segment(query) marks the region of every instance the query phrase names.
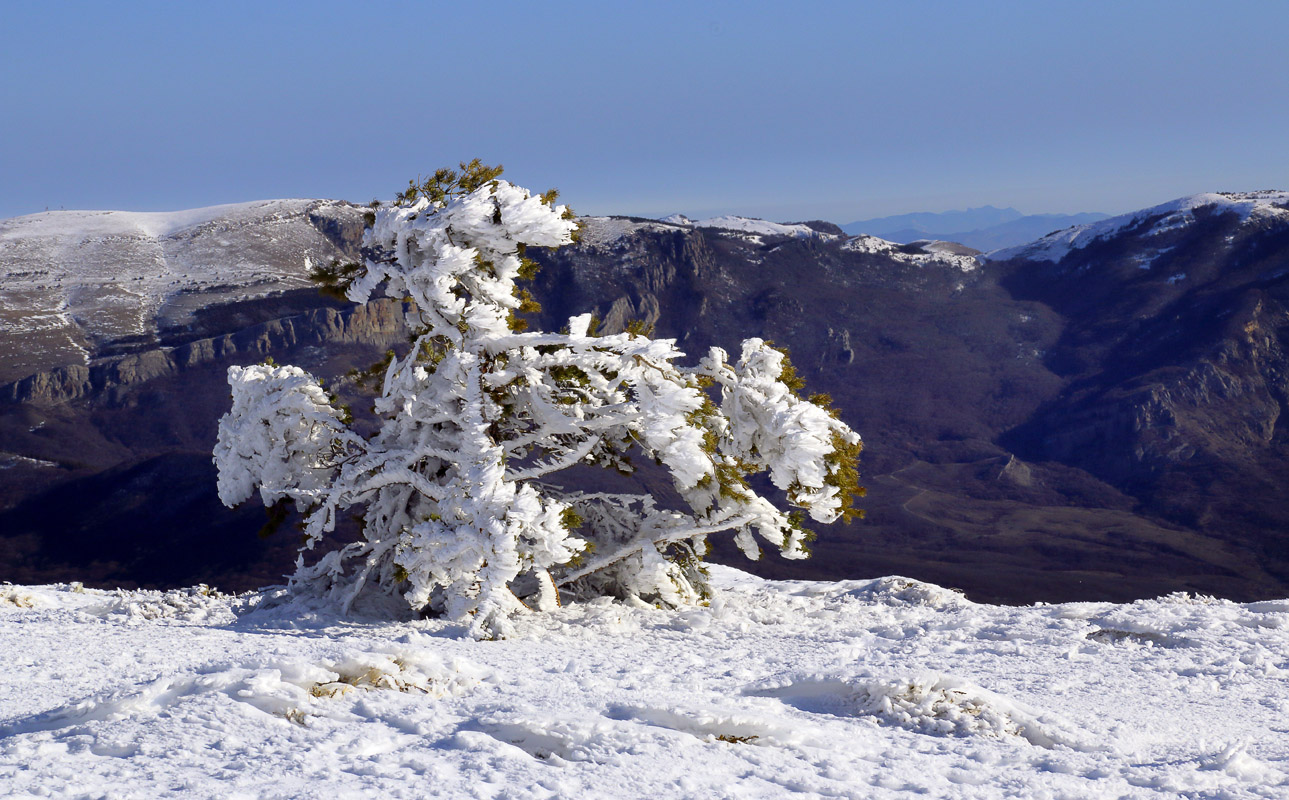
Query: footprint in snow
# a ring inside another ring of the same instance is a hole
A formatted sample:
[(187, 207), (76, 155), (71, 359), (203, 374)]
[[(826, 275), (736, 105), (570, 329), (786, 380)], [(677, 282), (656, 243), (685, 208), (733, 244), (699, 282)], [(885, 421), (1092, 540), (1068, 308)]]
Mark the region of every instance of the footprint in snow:
[(1071, 726), (1049, 715), (1041, 715), (1023, 705), (959, 678), (934, 674), (906, 678), (880, 679), (865, 676), (848, 678), (808, 677), (784, 685), (750, 689), (746, 694), (774, 698), (807, 713), (847, 717), (872, 716), (884, 723), (927, 734), (966, 736), (977, 735), (1000, 739), (1018, 739), (1045, 748), (1063, 746), (1079, 750), (1097, 750)]

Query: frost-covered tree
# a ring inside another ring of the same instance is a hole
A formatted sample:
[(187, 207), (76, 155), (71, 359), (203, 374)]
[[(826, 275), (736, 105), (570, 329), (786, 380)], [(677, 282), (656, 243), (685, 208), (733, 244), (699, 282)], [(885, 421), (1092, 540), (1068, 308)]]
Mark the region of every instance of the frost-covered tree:
[[(409, 352), (389, 360), (375, 408), (382, 425), (367, 438), (352, 429), (347, 413), (311, 375), (296, 367), (265, 364), (228, 370), (234, 407), (221, 421), (215, 454), (220, 499), (231, 507), (258, 492), (266, 506), (288, 499), (304, 512), (305, 542), (291, 586), (329, 593), (347, 609), (365, 590), (402, 598), (410, 608), (469, 620), (475, 636), (504, 636), (511, 615), (529, 609), (552, 610), (564, 596), (613, 595), (629, 602), (679, 606), (706, 596), (702, 559), (708, 535), (729, 533), (748, 557), (759, 557), (758, 536), (789, 559), (807, 556), (804, 515), (823, 524), (854, 513), (860, 440), (818, 396), (807, 401), (784, 353), (758, 338), (745, 341), (737, 361), (715, 346), (694, 366), (684, 367), (674, 341), (629, 332), (596, 336), (591, 314), (573, 317), (561, 333), (527, 332), (519, 314), (536, 306), (519, 283), (536, 272), (524, 249), (571, 243), (578, 223), (552, 192), (536, 197), (476, 161), (436, 174), (369, 215), (364, 240), (365, 264), (319, 270), (318, 276), (361, 304), (379, 290), (406, 301), (415, 334)], [(652, 459), (668, 472), (683, 506), (665, 507), (650, 496), (569, 491), (550, 482), (561, 470), (584, 463), (630, 472), (632, 455)], [(362, 537), (307, 564), (304, 551), (318, 548), (350, 507), (361, 508)], [(796, 511), (787, 513), (753, 490), (746, 478), (762, 471)]]

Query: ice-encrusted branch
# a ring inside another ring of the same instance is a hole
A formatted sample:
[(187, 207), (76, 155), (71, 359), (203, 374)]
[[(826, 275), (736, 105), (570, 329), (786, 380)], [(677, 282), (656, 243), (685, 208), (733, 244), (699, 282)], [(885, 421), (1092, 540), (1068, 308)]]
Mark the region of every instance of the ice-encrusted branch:
[[(693, 368), (677, 366), (684, 356), (673, 341), (626, 333), (592, 336), (590, 313), (572, 317), (565, 333), (523, 332), (515, 314), (530, 307), (517, 282), (535, 266), (523, 256), (526, 248), (568, 244), (577, 224), (562, 207), (467, 165), (462, 191), (410, 193), (400, 205), (378, 209), (363, 241), (370, 256), (347, 289), (349, 299), (364, 303), (378, 291), (407, 301), (416, 335), (409, 350), (390, 359), (375, 408), (382, 421), (374, 436), (358, 437), (316, 379), (295, 367), (256, 366), (229, 370), (234, 407), (221, 421), (216, 455), (222, 501), (242, 502), (258, 487), (264, 503), (290, 498), (303, 510), (309, 549), (331, 535), (344, 508), (362, 508), (362, 539), (323, 555), (311, 566), (301, 559), (291, 585), (297, 590), (327, 592), (346, 610), (366, 591), (401, 596), (411, 610), (441, 612), (468, 621), (476, 635), (504, 635), (508, 617), (526, 608), (516, 595), (531, 596), (539, 609), (557, 605), (556, 583), (568, 592), (610, 594), (640, 602), (676, 605), (698, 599), (706, 592), (700, 560), (707, 536), (731, 531), (749, 557), (759, 556), (754, 533), (788, 557), (804, 556), (804, 535), (795, 520), (753, 490), (743, 477), (764, 470), (790, 503), (823, 523), (841, 515), (854, 469), (841, 457), (858, 449), (858, 436), (821, 406), (798, 397), (784, 355), (758, 339), (747, 340), (735, 365), (717, 348)], [(648, 496), (566, 493), (537, 481), (581, 463), (628, 469), (633, 451), (657, 462), (668, 474), (683, 506), (663, 510)]]
[(681, 527), (666, 529), (658, 535), (640, 538), (628, 545), (605, 555), (592, 559), (582, 566), (559, 578), (556, 582), (558, 586), (565, 586), (605, 569), (642, 552), (645, 547), (652, 547), (660, 550), (668, 544), (729, 530), (743, 528), (758, 519), (752, 515), (745, 515), (705, 525)]

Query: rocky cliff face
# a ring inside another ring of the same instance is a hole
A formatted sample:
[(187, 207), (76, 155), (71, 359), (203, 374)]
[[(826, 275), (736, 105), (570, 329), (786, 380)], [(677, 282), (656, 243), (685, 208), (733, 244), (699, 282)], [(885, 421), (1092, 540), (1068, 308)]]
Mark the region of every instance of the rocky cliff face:
[(409, 334), (402, 304), (384, 297), (362, 306), (352, 306), (344, 309), (318, 308), (290, 317), (276, 319), (216, 337), (201, 339), (170, 348), (156, 349), (98, 360), (90, 366), (71, 364), (0, 386), (0, 403), (50, 407), (86, 400), (100, 407), (116, 407), (127, 400), (133, 388), (155, 380), (177, 377), (188, 371), (207, 366), (251, 363), (306, 347), (339, 349), (348, 346), (384, 348), (405, 341)]
[(262, 541), (254, 533), (264, 522), (261, 509), (223, 510), (211, 492), (214, 473), (208, 454), (229, 396), (224, 374), (230, 364), (249, 364), (271, 357), (333, 375), (370, 364), (385, 350), (407, 341), (401, 304), (387, 299), (361, 308), (322, 299), (308, 281), (305, 256), (318, 261), (356, 256), (361, 236), (361, 210), (341, 202), (301, 200), (262, 202), (168, 214), (56, 212), (0, 221), (0, 381), (0, 440), (0, 575), (9, 580), (85, 579), (108, 585), (168, 585), (206, 581), (239, 588), (278, 582), (292, 559), (290, 535)]
[(202, 330), (200, 318), (204, 309), (272, 297), (309, 286), (305, 258), (318, 262), (355, 257), (361, 236), (362, 210), (348, 203), (319, 200), (275, 200), (166, 213), (94, 211), (58, 211), (0, 220), (0, 383), (70, 364), (86, 364), (101, 357), (150, 349), (177, 338), (196, 339), (224, 331)]
[(1133, 495), (1142, 509), (1172, 523), (1203, 530), (1248, 551), (1267, 568), (1283, 576), (1289, 566), (1279, 532), (1289, 528), (1289, 512), (1284, 511), (1289, 462), (1283, 418), (1289, 393), (1286, 340), (1289, 330), (1289, 196), (1283, 193), (1198, 196), (1099, 224), (1105, 229), (1079, 246), (1053, 252), (1038, 245), (993, 265), (1013, 294), (1042, 302), (1065, 317), (1064, 331), (1047, 360), (1068, 378), (1065, 390), (1002, 440), (1026, 457), (1075, 465)]
[[(1102, 228), (1097, 237), (1076, 237), (987, 261), (943, 244), (900, 246), (815, 223), (790, 226), (715, 221), (724, 226), (591, 217), (581, 245), (545, 253), (535, 292), (544, 307), (535, 324), (558, 329), (574, 314), (595, 310), (608, 332), (641, 320), (697, 358), (712, 344), (736, 352), (742, 338), (757, 336), (787, 345), (810, 390), (828, 392), (866, 441), (867, 521), (821, 531), (814, 560), (750, 565), (770, 576), (829, 578), (898, 573), (961, 587), (987, 600), (1126, 599), (1182, 589), (1250, 599), (1289, 590), (1289, 559), (1280, 543), (1285, 472), (1286, 330), (1289, 230), (1275, 214), (1232, 200), (1234, 212), (1198, 203)], [(304, 271), (298, 260), (275, 292), (194, 307), (183, 325), (157, 326), (149, 342), (103, 340), (100, 358), (34, 371), (0, 388), (0, 563), (13, 581), (95, 576), (105, 583), (217, 582), (234, 589), (271, 581), (286, 570), (294, 550), (289, 534), (257, 540), (262, 511), (218, 507), (209, 455), (218, 418), (227, 408), (226, 365), (263, 360), (300, 364), (348, 389), (342, 374), (406, 340), (399, 305), (389, 300), (356, 310), (289, 287)], [(323, 220), (299, 217), (340, 253), (356, 244), (358, 218), (328, 213)], [(645, 470), (637, 479), (659, 493), (667, 488)]]
[[(575, 299), (578, 310), (594, 307), (616, 327), (631, 313), (651, 324), (656, 301), (658, 334), (733, 349), (744, 336), (759, 336), (787, 344), (812, 389), (829, 392), (866, 437), (865, 472), (871, 476), (868, 521), (821, 536), (818, 553), (838, 572), (909, 571), (999, 599), (1116, 596), (1182, 587), (1224, 593), (1272, 591), (1285, 579), (1268, 573), (1267, 548), (1172, 508), (1167, 491), (1143, 491), (1150, 469), (1174, 483), (1179, 479), (1178, 456), (1191, 450), (1210, 452), (1229, 468), (1229, 450), (1265, 442), (1278, 408), (1271, 378), (1279, 358), (1265, 335), (1256, 355), (1242, 338), (1248, 319), (1202, 303), (1181, 317), (1204, 322), (1207, 341), (1190, 334), (1184, 355), (1178, 347), (1176, 298), (1186, 294), (1177, 273), (1226, 275), (1205, 247), (1212, 236), (1222, 240), (1231, 232), (1189, 228), (1178, 243), (1149, 242), (1150, 250), (1123, 253), (1127, 268), (1103, 286), (1078, 283), (1088, 270), (1075, 265), (1071, 285), (1064, 266), (1021, 258), (981, 263), (952, 250), (934, 254), (865, 239), (772, 238), (719, 229), (674, 230), (641, 223), (616, 238), (600, 231), (589, 245), (549, 257), (541, 295)], [(1236, 244), (1233, 250), (1275, 262), (1280, 251), (1258, 239)], [(766, 572), (810, 577), (812, 571), (767, 562)], [(569, 309), (559, 304), (545, 311), (543, 324), (556, 326)], [(1149, 285), (1139, 285), (1142, 259), (1158, 259)], [(1205, 398), (1220, 395), (1241, 406), (1238, 415)], [(1210, 479), (1193, 478), (1204, 491), (1228, 492)], [(1268, 542), (1273, 529), (1261, 524), (1252, 538)], [(1185, 264), (1158, 257), (1169, 246)], [(1267, 275), (1271, 265), (1262, 262), (1250, 274)]]

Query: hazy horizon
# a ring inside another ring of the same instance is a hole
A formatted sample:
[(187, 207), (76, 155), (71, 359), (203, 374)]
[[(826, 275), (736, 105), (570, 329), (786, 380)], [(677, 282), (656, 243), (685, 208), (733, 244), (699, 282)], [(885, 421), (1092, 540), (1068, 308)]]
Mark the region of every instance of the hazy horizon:
[[(845, 225), (857, 222), (916, 213), (945, 214), (973, 211), (991, 207), (1001, 210), (1012, 209), (1025, 216), (1052, 215), (1066, 216), (1082, 213), (1104, 213), (1094, 209), (1074, 212), (1032, 212), (1004, 203), (987, 203), (980, 206), (938, 209), (918, 209), (857, 219), (835, 219), (823, 217), (775, 218), (759, 214), (749, 214), (722, 208), (692, 211), (670, 211), (663, 213), (640, 214), (629, 211), (605, 211), (592, 214), (581, 209), (575, 209), (584, 215), (593, 216), (615, 216), (659, 219), (676, 213), (695, 220), (728, 215), (752, 217), (777, 222), (799, 222), (819, 220)], [(49, 212), (106, 212), (111, 211), (147, 214), (181, 212), (202, 208), (207, 206), (188, 206), (171, 208), (142, 207), (138, 208), (44, 208), (34, 211), (0, 218), (7, 219)], [(339, 200), (361, 204), (368, 202), (352, 198), (282, 198), (263, 197), (211, 204), (212, 206), (241, 204), (275, 200), (298, 199)], [(386, 200), (390, 198), (376, 198)]]
[(1281, 140), (1289, 125), (1289, 74), (1279, 63), (1280, 33), (1289, 26), (1289, 4), (1085, 3), (1074, 7), (994, 1), (966, 5), (922, 1), (882, 7), (823, 1), (790, 9), (764, 2), (611, 6), (589, 3), (361, 7), (336, 2), (196, 5), (143, 2), (112, 6), (83, 2), (11, 6), (0, 34), (0, 100), (10, 112), (0, 118), (0, 218), (58, 209), (172, 210), (283, 197), (389, 198), (416, 174), (472, 157), (506, 165), (508, 178), (539, 191), (556, 185), (579, 213), (702, 217), (732, 213), (778, 220), (826, 219), (839, 223), (912, 212), (1008, 205), (1029, 213), (1127, 212), (1198, 192), (1289, 187)]

